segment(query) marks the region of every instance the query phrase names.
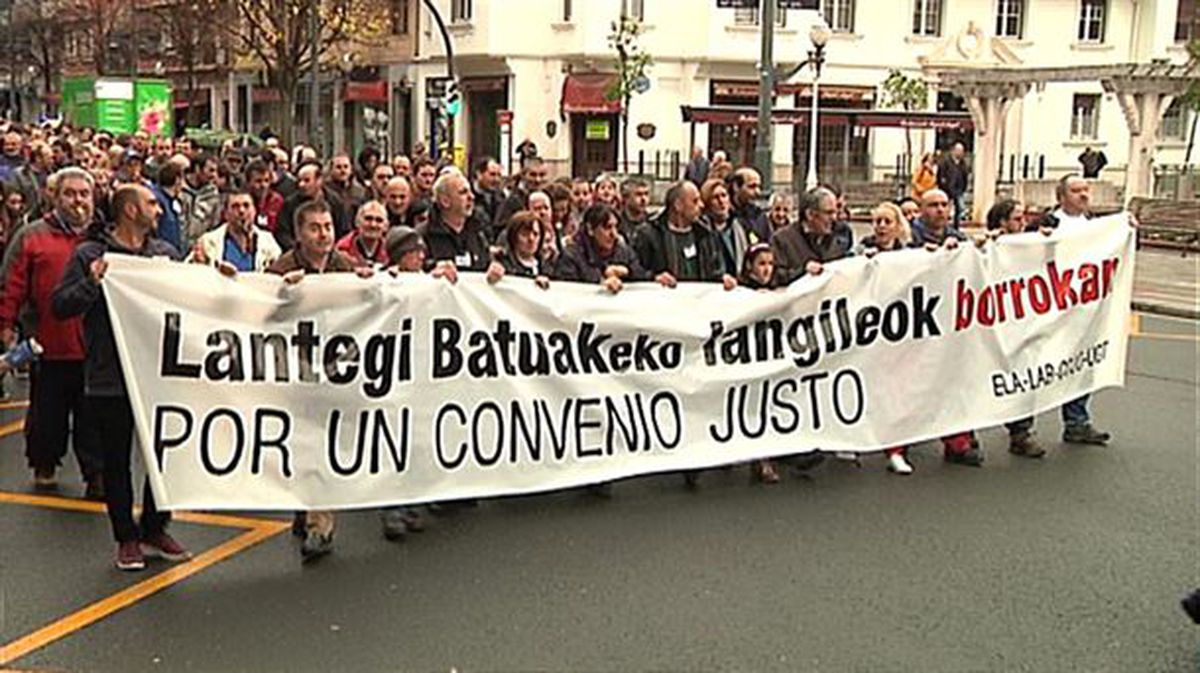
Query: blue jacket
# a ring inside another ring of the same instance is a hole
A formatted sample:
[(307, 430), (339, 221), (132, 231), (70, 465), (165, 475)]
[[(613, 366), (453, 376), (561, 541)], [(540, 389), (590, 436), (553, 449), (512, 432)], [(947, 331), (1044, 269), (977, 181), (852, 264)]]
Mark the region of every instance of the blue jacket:
[(188, 251), (183, 242), (183, 233), (181, 229), (181, 222), (182, 206), (179, 199), (169, 194), (161, 186), (154, 184), (151, 189), (159, 203), (162, 211), (157, 223), (157, 237), (168, 243), (177, 251)]

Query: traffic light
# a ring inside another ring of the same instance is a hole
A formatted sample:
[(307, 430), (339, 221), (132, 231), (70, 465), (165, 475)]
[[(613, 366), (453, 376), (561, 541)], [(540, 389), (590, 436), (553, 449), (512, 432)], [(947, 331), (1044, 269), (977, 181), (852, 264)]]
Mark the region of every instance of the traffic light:
[(461, 110), (462, 104), (460, 92), (456, 81), (452, 80), (447, 84), (444, 101), (444, 108), (445, 114), (449, 117), (455, 117)]

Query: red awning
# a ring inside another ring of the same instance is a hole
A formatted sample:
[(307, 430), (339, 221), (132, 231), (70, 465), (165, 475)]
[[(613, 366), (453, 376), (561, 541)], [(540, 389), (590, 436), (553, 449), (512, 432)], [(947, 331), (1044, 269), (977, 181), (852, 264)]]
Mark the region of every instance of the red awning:
[[(819, 111), (819, 122), (822, 126), (848, 124), (860, 127), (879, 127), (970, 130), (974, 128), (970, 114), (963, 112), (913, 112), (893, 110), (849, 110), (842, 107)], [(702, 107), (680, 106), (684, 122), (748, 126), (757, 124), (758, 114), (756, 108), (732, 106)], [(811, 119), (811, 109), (772, 109), (772, 123), (778, 125), (808, 125)]]
[(358, 102), (381, 103), (386, 104), (388, 100), (388, 89), (387, 82), (381, 80), (368, 82), (349, 81), (345, 83), (343, 99), (348, 102)]
[(564, 79), (561, 102), (561, 110), (566, 113), (615, 114), (620, 112), (622, 107), (620, 100), (609, 100), (607, 95), (616, 81), (616, 75), (603, 73), (570, 74)]

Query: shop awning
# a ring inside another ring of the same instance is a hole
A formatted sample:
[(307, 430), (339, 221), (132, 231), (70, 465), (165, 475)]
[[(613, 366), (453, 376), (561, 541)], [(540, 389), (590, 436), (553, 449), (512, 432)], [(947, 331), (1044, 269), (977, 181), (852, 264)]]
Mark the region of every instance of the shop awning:
[[(822, 126), (848, 124), (860, 127), (892, 127), (897, 128), (970, 130), (974, 128), (969, 112), (931, 112), (892, 110), (858, 110), (831, 108), (819, 110), (819, 122)], [(755, 107), (733, 106), (716, 106), (710, 107), (680, 106), (684, 122), (752, 126), (758, 123), (758, 111)], [(811, 109), (773, 109), (772, 114), (772, 123), (778, 125), (796, 125), (807, 126), (811, 119)]]
[(343, 100), (349, 102), (388, 103), (388, 88), (386, 80), (364, 82), (356, 81), (346, 81), (343, 93)]
[(565, 113), (614, 114), (621, 112), (621, 102), (617, 100), (608, 100), (607, 95), (616, 81), (616, 75), (605, 73), (585, 73), (583, 74), (570, 74), (564, 80), (561, 101), (561, 110)]

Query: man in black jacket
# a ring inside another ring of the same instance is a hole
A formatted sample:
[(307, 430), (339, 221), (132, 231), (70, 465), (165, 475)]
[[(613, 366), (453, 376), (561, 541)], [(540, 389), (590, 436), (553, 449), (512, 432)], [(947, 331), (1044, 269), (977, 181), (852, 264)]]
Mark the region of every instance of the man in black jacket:
[(970, 175), (970, 170), (965, 158), (965, 147), (960, 141), (953, 145), (950, 153), (938, 165), (937, 183), (938, 187), (949, 196), (954, 208), (953, 219), (953, 228), (958, 229), (965, 212), (965, 202), (964, 197), (969, 185)]
[[(644, 269), (662, 286), (672, 288), (680, 281), (721, 282), (727, 291), (737, 286), (736, 277), (726, 273), (719, 239), (700, 219), (703, 207), (699, 190), (692, 182), (684, 180), (676, 183), (669, 188), (665, 197), (665, 209), (659, 217), (641, 226), (635, 233), (633, 246)], [(684, 471), (685, 485), (691, 489), (697, 488), (700, 470)]]
[(508, 220), (514, 213), (528, 208), (528, 199), (529, 195), (544, 188), (547, 182), (548, 170), (543, 160), (537, 156), (532, 156), (525, 159), (522, 164), (520, 183), (509, 195), (500, 206), (491, 225), (494, 231), (500, 232), (507, 226)]
[(473, 187), (475, 214), (488, 229), (489, 240), (493, 240), (499, 232), (495, 229), (496, 217), (505, 197), (502, 187), (502, 168), (496, 160), (489, 156), (484, 156), (475, 163), (474, 170), (474, 183)]
[(661, 284), (671, 288), (681, 281), (722, 282), (727, 290), (737, 285), (736, 277), (725, 273), (720, 244), (713, 232), (700, 221), (702, 204), (698, 188), (687, 180), (676, 183), (667, 191), (664, 211), (658, 218), (641, 226), (634, 235), (633, 246), (644, 268)]
[(52, 298), (52, 310), (59, 320), (83, 315), (86, 350), (84, 373), (86, 402), (94, 420), (104, 454), (103, 463), (107, 510), (118, 546), (116, 564), (120, 570), (133, 571), (144, 569), (147, 554), (178, 562), (190, 558), (191, 554), (165, 531), (171, 514), (158, 511), (147, 478), (143, 491), (143, 506), (140, 522), (135, 524), (132, 511), (131, 449), (134, 429), (133, 416), (101, 284), (107, 267), (104, 255), (108, 252), (175, 259), (178, 253), (169, 244), (152, 235), (159, 216), (160, 207), (154, 193), (140, 185), (122, 185), (111, 197), (115, 226), (109, 230), (94, 229), (88, 239), (77, 247)]
[(436, 205), (428, 223), (418, 229), (425, 241), (428, 252), (425, 265), (430, 268), (440, 262), (452, 262), (458, 270), (483, 272), (488, 269), (491, 259), (485, 228), (478, 219), (472, 217), (474, 206), (474, 196), (470, 184), (460, 173), (448, 172), (437, 180), (433, 189)]

